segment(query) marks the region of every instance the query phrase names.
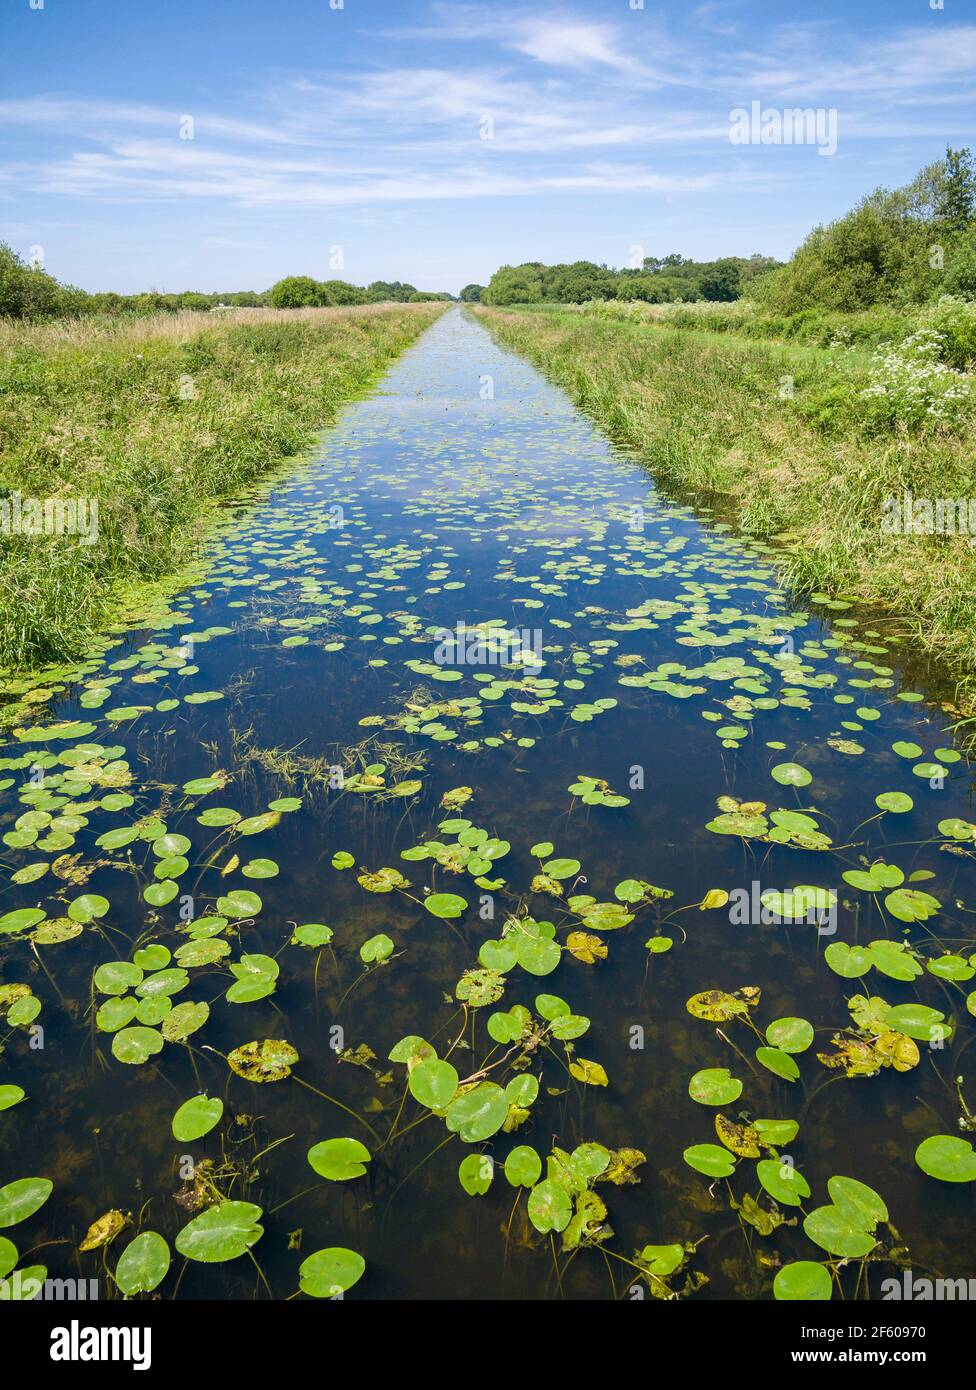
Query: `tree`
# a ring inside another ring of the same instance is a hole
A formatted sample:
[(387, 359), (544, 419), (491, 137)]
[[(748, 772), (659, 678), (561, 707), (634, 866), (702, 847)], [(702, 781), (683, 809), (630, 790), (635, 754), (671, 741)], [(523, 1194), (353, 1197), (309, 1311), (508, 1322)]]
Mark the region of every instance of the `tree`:
[(587, 261), (579, 261), (568, 265), (564, 264), (545, 269), (543, 280), (543, 298), (548, 301), (568, 303), (581, 303), (595, 299), (611, 299), (616, 297), (616, 283), (618, 273)]
[(541, 272), (546, 268), (538, 263), (526, 263), (515, 267), (506, 265), (500, 268), (493, 276), (482, 296), (482, 302), (493, 305), (502, 306), (518, 303), (542, 302), (544, 298)]
[(15, 318), (40, 319), (61, 313), (70, 314), (81, 312), (88, 298), (83, 291), (62, 285), (54, 278), (38, 267), (26, 264), (6, 243), (0, 243), (0, 314)]
[(947, 267), (945, 286), (947, 293), (969, 299), (976, 299), (976, 226), (972, 226), (955, 247)]
[(475, 303), (480, 301), (485, 289), (485, 287), (476, 283), (472, 283), (463, 287), (460, 293), (460, 298), (461, 302)]
[(936, 219), (951, 232), (962, 233), (973, 220), (976, 209), (976, 175), (970, 150), (966, 148), (955, 150), (947, 146), (941, 183), (937, 194), (935, 211)]
[(254, 291), (237, 291), (239, 292), (218, 293), (214, 294), (214, 301), (233, 307), (259, 307), (267, 304), (269, 298), (267, 292), (260, 294)]
[(368, 302), (408, 302), (411, 294), (416, 293), (416, 287), (408, 283), (375, 281), (370, 283), (366, 291)]
[(740, 290), (740, 268), (732, 259), (724, 259), (715, 262), (711, 268), (705, 271), (700, 280), (700, 291), (704, 299), (709, 301), (728, 302), (738, 298)]
[(323, 287), (318, 281), (306, 276), (290, 276), (278, 281), (270, 290), (271, 304), (276, 308), (320, 307), (327, 302), (323, 293)]
[(367, 303), (367, 294), (365, 290), (341, 280), (330, 280), (321, 283), (319, 287), (323, 295), (322, 303), (338, 306), (359, 305)]

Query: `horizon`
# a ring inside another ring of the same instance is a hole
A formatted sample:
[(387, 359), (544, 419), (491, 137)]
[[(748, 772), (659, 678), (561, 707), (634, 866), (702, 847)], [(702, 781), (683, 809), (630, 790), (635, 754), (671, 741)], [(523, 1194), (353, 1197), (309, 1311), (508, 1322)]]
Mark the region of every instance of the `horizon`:
[[(7, 139), (0, 171), (0, 238), (61, 280), (94, 292), (265, 290), (286, 274), (367, 284), (395, 280), (456, 295), (466, 283), (485, 284), (502, 263), (591, 261), (617, 267), (673, 252), (698, 260), (759, 254), (786, 259), (814, 226), (840, 216), (875, 187), (904, 185), (923, 166), (973, 137), (972, 70), (976, 61), (976, 26), (916, 0), (859, 7), (857, 14), (829, 0), (810, 23), (781, 22), (781, 7), (762, 1), (699, 4), (682, 14), (662, 13), (647, 0), (605, 0), (573, 5), (441, 3), (436, 0), (300, 0), (281, 18), (251, 0), (153, 11), (110, 0), (69, 13), (59, 0), (24, 0), (4, 19), (8, 67), (0, 107)], [(737, 144), (730, 138), (733, 111), (809, 108), (836, 113), (836, 152), (821, 146)]]

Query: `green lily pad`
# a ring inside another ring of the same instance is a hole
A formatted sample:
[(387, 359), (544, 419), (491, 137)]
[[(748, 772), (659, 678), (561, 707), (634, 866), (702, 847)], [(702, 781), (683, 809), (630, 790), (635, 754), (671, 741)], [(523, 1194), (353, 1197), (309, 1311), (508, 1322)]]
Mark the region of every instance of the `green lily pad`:
[(797, 1261), (782, 1266), (775, 1276), (773, 1288), (774, 1298), (780, 1301), (827, 1301), (831, 1300), (833, 1287), (830, 1273), (824, 1265), (810, 1261)]
[(178, 1142), (187, 1143), (202, 1137), (211, 1131), (221, 1119), (224, 1108), (223, 1101), (218, 1097), (211, 1098), (204, 1095), (198, 1095), (183, 1103), (176, 1112), (172, 1121), (172, 1134)]
[(530, 1192), (528, 1202), (528, 1213), (533, 1225), (540, 1233), (561, 1232), (568, 1226), (573, 1214), (573, 1207), (565, 1188), (553, 1179), (545, 1179), (534, 1186)]
[(729, 1104), (738, 1099), (743, 1089), (742, 1082), (732, 1076), (727, 1068), (710, 1068), (698, 1072), (692, 1077), (688, 1088), (691, 1098), (701, 1104), (719, 1106)]
[(449, 893), (436, 893), (431, 895), (424, 900), (424, 906), (433, 916), (444, 919), (459, 918), (467, 909), (468, 905), (467, 901), (458, 895)]
[(336, 1298), (344, 1294), (360, 1280), (366, 1268), (365, 1260), (354, 1251), (339, 1247), (330, 1247), (315, 1252), (302, 1262), (299, 1273), (301, 1291), (314, 1298)]
[(533, 1187), (538, 1181), (542, 1172), (542, 1161), (535, 1149), (525, 1144), (512, 1149), (505, 1161), (504, 1169), (506, 1178), (512, 1187)]
[(320, 1142), (308, 1150), (307, 1160), (316, 1173), (331, 1181), (346, 1181), (366, 1174), (366, 1164), (372, 1159), (369, 1150), (359, 1141), (352, 1138), (336, 1138)]
[(411, 1095), (422, 1105), (432, 1110), (445, 1111), (457, 1091), (460, 1079), (456, 1070), (450, 1063), (432, 1058), (420, 1062), (412, 1068), (409, 1074), (408, 1083)]
[(166, 1276), (170, 1265), (170, 1251), (166, 1240), (156, 1232), (144, 1231), (135, 1237), (122, 1253), (117, 1264), (114, 1277), (119, 1290), (127, 1297), (154, 1291)]
[(686, 1148), (683, 1153), (684, 1161), (695, 1170), (711, 1178), (720, 1178), (730, 1176), (734, 1171), (736, 1166), (733, 1156), (727, 1149), (711, 1143), (703, 1143)]
[(14, 1181), (0, 1188), (0, 1228), (9, 1228), (22, 1222), (37, 1212), (47, 1201), (53, 1190), (54, 1183), (45, 1178), (31, 1177)]
[(263, 1236), (263, 1227), (258, 1223), (263, 1213), (260, 1207), (250, 1202), (223, 1200), (205, 1210), (182, 1228), (175, 1240), (176, 1248), (185, 1258), (204, 1263), (220, 1263), (235, 1259), (246, 1253)]
[(918, 1167), (929, 1176), (945, 1182), (959, 1183), (976, 1181), (976, 1152), (971, 1142), (958, 1136), (946, 1135), (936, 1135), (928, 1138), (920, 1143), (915, 1152), (915, 1161)]

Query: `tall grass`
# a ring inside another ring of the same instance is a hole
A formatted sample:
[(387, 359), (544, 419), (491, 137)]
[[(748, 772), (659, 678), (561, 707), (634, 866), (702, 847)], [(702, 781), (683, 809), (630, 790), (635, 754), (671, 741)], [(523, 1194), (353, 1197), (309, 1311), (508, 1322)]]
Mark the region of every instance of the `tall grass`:
[(283, 458), (307, 448), (314, 430), (330, 423), (342, 403), (361, 391), (442, 311), (440, 305), (295, 310), (239, 310), (203, 318), (198, 314), (162, 315), (142, 321), (56, 322), (34, 325), (0, 324), (0, 498), (86, 498), (98, 503), (98, 542), (83, 545), (78, 537), (0, 533), (0, 665), (22, 669), (80, 654), (105, 623), (124, 618), (145, 586), (171, 575), (195, 556), (207, 527), (220, 513), (221, 503), (251, 487)]
[(783, 555), (786, 578), (799, 588), (847, 593), (905, 620), (920, 647), (943, 658), (960, 682), (959, 700), (971, 708), (976, 702), (976, 548), (967, 535), (891, 535), (881, 531), (886, 499), (910, 492), (917, 498), (968, 498), (976, 495), (973, 465), (976, 425), (971, 404), (952, 422), (933, 420), (922, 430), (878, 414), (867, 392), (884, 372), (861, 354), (668, 328), (667, 318), (636, 321), (557, 311), (530, 314), (483, 309), (477, 312), (502, 342), (523, 352), (562, 386), (618, 440), (638, 449), (662, 478), (701, 497), (721, 495), (746, 534), (787, 539)]

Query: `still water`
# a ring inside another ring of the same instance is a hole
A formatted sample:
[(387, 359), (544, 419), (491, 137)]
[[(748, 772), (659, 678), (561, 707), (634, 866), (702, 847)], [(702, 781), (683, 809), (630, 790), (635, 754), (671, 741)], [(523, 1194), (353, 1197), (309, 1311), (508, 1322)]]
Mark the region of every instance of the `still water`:
[[(918, 683), (909, 644), (835, 595), (802, 604), (778, 585), (772, 554), (661, 494), (639, 461), (614, 449), (556, 388), (457, 309), (439, 321), (322, 440), (314, 456), (233, 517), (207, 549), (205, 576), (150, 630), (117, 635), (108, 650), (25, 691), (0, 753), (3, 882), (0, 980), (32, 992), (1, 1028), (0, 1081), (26, 1093), (0, 1115), (0, 1186), (33, 1175), (54, 1183), (45, 1203), (2, 1231), (26, 1266), (100, 1281), (101, 1297), (119, 1296), (110, 1273), (138, 1231), (159, 1232), (173, 1253), (157, 1297), (288, 1298), (312, 1252), (339, 1246), (366, 1261), (347, 1298), (627, 1298), (683, 1292), (698, 1298), (770, 1298), (777, 1269), (796, 1260), (838, 1266), (857, 1220), (826, 1184), (840, 1174), (871, 1186), (888, 1214), (860, 1219), (876, 1260), (842, 1264), (833, 1295), (880, 1297), (881, 1282), (909, 1264), (917, 1276), (976, 1276), (974, 1185), (923, 1174), (913, 1156), (925, 1138), (956, 1135), (975, 1097), (970, 1000), (974, 858), (970, 773), (932, 689)], [(509, 1086), (501, 1117), (432, 1114), (406, 1091), (407, 1064), (388, 1055), (407, 1036), (403, 1057), (448, 1059), (461, 1082), (476, 1074), (489, 1113)], [(218, 1198), (252, 1203), (250, 1250), (212, 1263), (177, 1253), (178, 1233)], [(227, 1066), (232, 1049), (271, 1038), (297, 1051), (290, 1076), (256, 1085)], [(309, 1148), (345, 1136), (366, 1144), (365, 1172), (336, 1181), (312, 1171)], [(178, 1107), (200, 1093), (224, 1102), (208, 1134), (179, 1141), (170, 1127)], [(798, 884), (819, 890), (820, 917), (788, 924), (762, 908)], [(533, 1199), (502, 1166), (515, 1147), (534, 1149), (551, 1184)], [(130, 1219), (107, 1248), (77, 1252), (89, 1225), (112, 1210)], [(841, 1221), (840, 1251), (811, 1239), (803, 1219), (824, 1206)], [(645, 1246), (689, 1246), (650, 1265), (668, 1281), (640, 1278)], [(757, 1119), (793, 1121), (772, 1143), (757, 1143)], [(685, 1001), (713, 989), (712, 1019), (692, 1016)]]

